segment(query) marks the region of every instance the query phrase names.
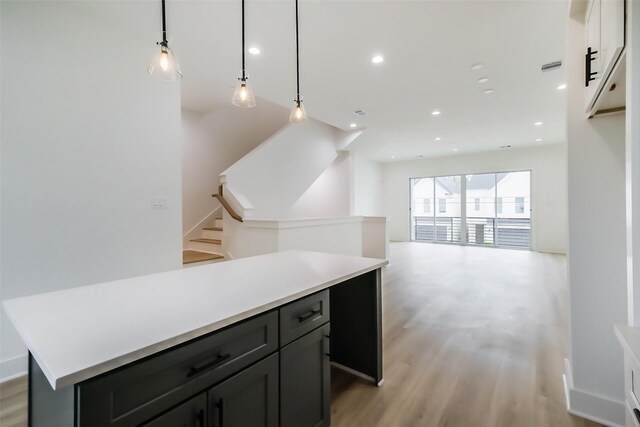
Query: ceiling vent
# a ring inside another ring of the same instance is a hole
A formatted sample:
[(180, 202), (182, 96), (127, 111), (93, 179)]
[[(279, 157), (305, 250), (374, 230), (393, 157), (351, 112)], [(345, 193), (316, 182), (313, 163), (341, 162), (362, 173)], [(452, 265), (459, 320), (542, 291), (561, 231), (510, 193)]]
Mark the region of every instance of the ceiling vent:
[(503, 145), (499, 147), (502, 149), (506, 149), (511, 148), (511, 145)]
[(359, 116), (365, 116), (368, 114), (364, 111), (360, 110), (356, 110), (354, 113)]
[(562, 65), (562, 61), (554, 61), (556, 62), (552, 62), (545, 64), (544, 63), (541, 67), (541, 71), (544, 72), (549, 71), (560, 68)]

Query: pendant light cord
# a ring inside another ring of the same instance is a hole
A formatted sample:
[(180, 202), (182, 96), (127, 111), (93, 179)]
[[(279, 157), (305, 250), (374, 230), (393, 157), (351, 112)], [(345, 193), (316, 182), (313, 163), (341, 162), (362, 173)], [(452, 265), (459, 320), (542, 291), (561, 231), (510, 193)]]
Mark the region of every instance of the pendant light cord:
[(295, 0), (296, 25), (296, 51), (297, 85), (297, 100), (298, 106), (300, 103), (300, 76), (299, 53), (299, 19), (298, 4), (298, 0)]
[(166, 47), (168, 44), (166, 36), (166, 23), (165, 4), (165, 0), (161, 0), (162, 8), (162, 36), (163, 38), (162, 45)]
[(242, 0), (242, 81), (246, 81), (245, 68), (245, 2), (246, 1)]

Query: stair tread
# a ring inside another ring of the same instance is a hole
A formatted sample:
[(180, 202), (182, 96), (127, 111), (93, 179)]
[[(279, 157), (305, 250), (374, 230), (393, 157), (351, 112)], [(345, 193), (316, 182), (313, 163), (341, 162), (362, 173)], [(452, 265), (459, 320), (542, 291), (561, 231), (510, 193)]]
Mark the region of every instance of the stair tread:
[(223, 259), (224, 257), (223, 255), (191, 250), (183, 250), (183, 264), (187, 264), (206, 261), (219, 259)]
[(213, 226), (215, 227), (204, 227), (203, 230), (214, 231), (223, 231), (223, 228), (221, 227), (217, 227)]
[(200, 238), (196, 238), (198, 239), (192, 239), (189, 241), (194, 242), (206, 243), (217, 244), (221, 244), (221, 240), (219, 239)]

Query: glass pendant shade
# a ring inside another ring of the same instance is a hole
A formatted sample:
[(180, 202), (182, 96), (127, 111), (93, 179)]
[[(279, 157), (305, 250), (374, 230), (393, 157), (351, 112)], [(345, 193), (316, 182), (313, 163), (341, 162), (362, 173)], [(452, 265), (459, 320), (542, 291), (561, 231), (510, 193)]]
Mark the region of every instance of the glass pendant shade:
[(248, 78), (239, 78), (232, 100), (233, 105), (244, 108), (254, 107), (256, 103), (253, 93), (250, 86), (249, 87)]
[(159, 55), (152, 61), (147, 70), (149, 74), (153, 76), (158, 75), (164, 80), (173, 81), (182, 79), (182, 74), (173, 52), (168, 46), (161, 45), (161, 49)]
[(301, 100), (299, 101), (295, 100), (293, 108), (289, 120), (292, 123), (302, 123), (307, 121), (307, 116), (305, 111), (304, 106)]

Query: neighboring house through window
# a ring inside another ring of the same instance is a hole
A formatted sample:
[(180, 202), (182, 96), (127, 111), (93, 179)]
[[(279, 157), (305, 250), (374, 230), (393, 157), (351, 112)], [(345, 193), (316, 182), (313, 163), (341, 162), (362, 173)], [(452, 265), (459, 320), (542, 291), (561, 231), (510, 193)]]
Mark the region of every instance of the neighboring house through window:
[(431, 212), (430, 201), (431, 203), (430, 198), (426, 198), (423, 200), (424, 206), (424, 212), (429, 213)]
[(516, 197), (515, 200), (515, 213), (524, 213), (524, 197)]
[(497, 197), (496, 202), (496, 210), (498, 214), (502, 214), (503, 212), (503, 202), (502, 197)]
[(479, 211), (480, 209), (480, 199), (475, 197), (474, 202), (475, 211)]

